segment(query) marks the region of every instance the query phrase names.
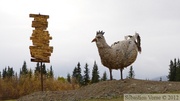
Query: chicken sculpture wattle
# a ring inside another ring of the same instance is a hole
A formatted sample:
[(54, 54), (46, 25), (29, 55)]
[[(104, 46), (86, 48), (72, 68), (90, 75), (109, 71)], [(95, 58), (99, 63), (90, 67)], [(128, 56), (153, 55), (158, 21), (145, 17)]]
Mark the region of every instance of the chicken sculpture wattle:
[(132, 36), (131, 35), (125, 36), (125, 40), (120, 41), (116, 42), (110, 46), (107, 44), (105, 39), (103, 35), (104, 35), (105, 32), (101, 31), (98, 31), (95, 38), (91, 41), (96, 43), (101, 60), (102, 64), (108, 68), (109, 68), (110, 76), (111, 81), (113, 79), (112, 74), (112, 69), (120, 69), (121, 77), (121, 79), (123, 79), (123, 75), (122, 73), (123, 69), (127, 67), (133, 63), (136, 60), (138, 52), (140, 53), (141, 51), (141, 41), (140, 37), (138, 33), (134, 33), (136, 34)]

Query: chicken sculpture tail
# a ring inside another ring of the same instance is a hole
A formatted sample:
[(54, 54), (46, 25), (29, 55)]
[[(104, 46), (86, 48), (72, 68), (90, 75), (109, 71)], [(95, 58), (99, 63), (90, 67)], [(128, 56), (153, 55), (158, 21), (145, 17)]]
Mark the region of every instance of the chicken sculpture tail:
[(137, 33), (135, 33), (135, 37), (137, 41), (136, 44), (139, 52), (140, 54), (142, 50), (141, 47), (141, 38), (139, 34)]

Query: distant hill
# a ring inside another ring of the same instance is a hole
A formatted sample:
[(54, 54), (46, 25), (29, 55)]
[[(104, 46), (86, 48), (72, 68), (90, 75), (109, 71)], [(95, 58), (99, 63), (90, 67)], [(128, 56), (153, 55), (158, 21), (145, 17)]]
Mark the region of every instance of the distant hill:
[(168, 81), (168, 80), (167, 76), (161, 76), (157, 77), (150, 80), (156, 81), (160, 81), (160, 77), (162, 81)]

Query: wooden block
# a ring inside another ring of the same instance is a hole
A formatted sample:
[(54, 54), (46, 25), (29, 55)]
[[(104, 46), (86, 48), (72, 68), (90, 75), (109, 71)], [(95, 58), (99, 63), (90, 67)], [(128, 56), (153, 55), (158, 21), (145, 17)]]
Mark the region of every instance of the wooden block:
[(49, 17), (49, 15), (45, 15), (37, 14), (29, 14), (29, 17), (37, 17), (44, 18), (48, 19)]
[(44, 22), (36, 21), (32, 21), (32, 27), (45, 29), (48, 27), (48, 22)]
[(31, 61), (32, 62), (41, 62), (50, 63), (50, 62), (49, 58), (48, 60), (44, 60), (32, 58)]

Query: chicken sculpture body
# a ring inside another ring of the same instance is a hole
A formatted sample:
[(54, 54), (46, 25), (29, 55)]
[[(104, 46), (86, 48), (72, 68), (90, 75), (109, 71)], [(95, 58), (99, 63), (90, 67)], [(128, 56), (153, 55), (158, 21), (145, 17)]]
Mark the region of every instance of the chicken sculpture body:
[(112, 74), (112, 69), (120, 69), (121, 77), (121, 79), (123, 79), (123, 75), (122, 73), (123, 69), (130, 65), (136, 60), (138, 52), (140, 53), (141, 51), (140, 41), (141, 41), (140, 37), (138, 33), (134, 33), (136, 34), (132, 36), (131, 35), (125, 36), (125, 40), (120, 41), (116, 42), (110, 46), (107, 44), (105, 39), (103, 35), (104, 35), (104, 32), (102, 31), (98, 31), (95, 38), (91, 41), (96, 43), (101, 60), (102, 64), (108, 68), (109, 68), (110, 76), (111, 81), (113, 79)]

